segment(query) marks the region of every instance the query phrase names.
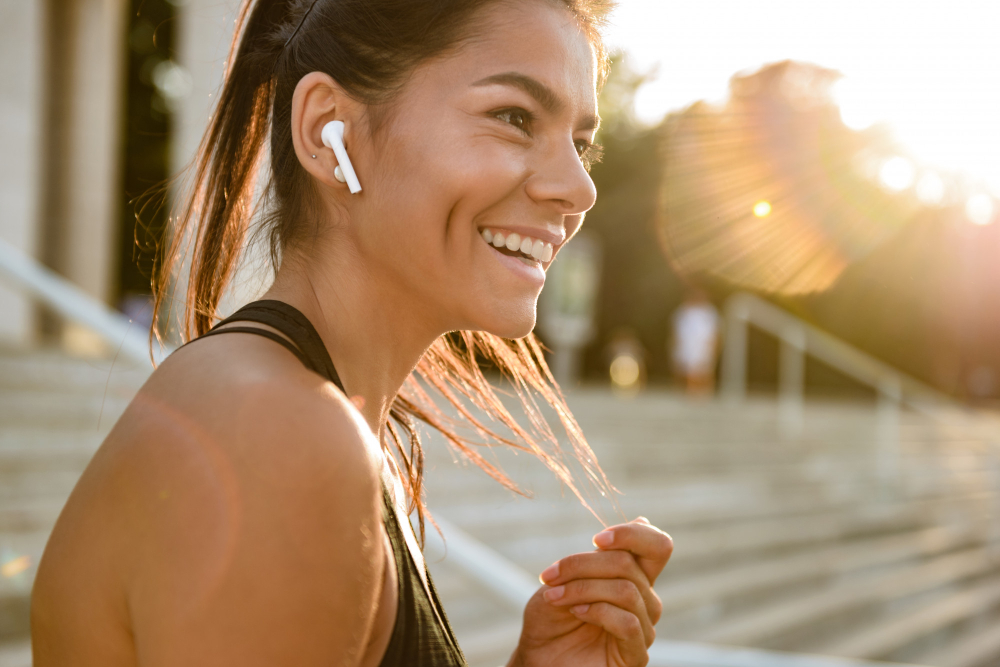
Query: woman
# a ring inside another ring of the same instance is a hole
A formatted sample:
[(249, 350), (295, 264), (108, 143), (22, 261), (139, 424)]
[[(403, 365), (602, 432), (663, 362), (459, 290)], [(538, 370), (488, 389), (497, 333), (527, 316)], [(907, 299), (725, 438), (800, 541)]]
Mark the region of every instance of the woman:
[[(186, 317), (189, 336), (203, 338), (171, 355), (144, 386), (88, 467), (58, 522), (37, 576), (32, 608), (35, 665), (144, 665), (461, 665), (465, 662), (439, 605), (406, 515), (415, 509), (423, 526), (420, 450), (412, 419), (428, 421), (475, 459), (468, 442), (428, 402), (423, 387), (437, 387), (483, 435), (532, 450), (565, 480), (571, 482), (554, 438), (524, 395), (535, 430), (527, 432), (506, 412), (474, 361), (483, 352), (525, 392), (538, 392), (559, 412), (580, 460), (598, 486), (607, 486), (551, 379), (531, 334), (545, 269), (594, 203), (595, 191), (586, 169), (597, 124), (596, 91), (606, 63), (595, 28), (608, 8), (596, 0), (258, 0), (244, 8), (223, 93), (202, 147), (190, 202), (174, 236), (193, 243)], [(597, 551), (565, 557), (541, 574), (544, 584), (526, 607), (522, 634), (511, 665), (643, 665), (661, 607), (651, 587), (670, 554), (670, 538), (641, 519), (607, 529), (594, 538)], [(264, 222), (277, 263), (275, 281), (262, 300), (208, 332), (253, 215), (254, 177), (266, 139), (269, 143), (268, 215)], [(515, 441), (492, 436), (461, 401), (461, 395), (514, 431)], [(162, 301), (170, 274), (164, 271), (156, 288)]]

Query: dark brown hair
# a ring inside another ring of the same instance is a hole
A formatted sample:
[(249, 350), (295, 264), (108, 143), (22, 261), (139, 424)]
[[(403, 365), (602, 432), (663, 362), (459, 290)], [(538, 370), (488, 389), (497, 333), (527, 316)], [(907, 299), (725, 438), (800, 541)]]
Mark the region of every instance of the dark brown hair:
[[(189, 193), (173, 226), (173, 239), (160, 269), (154, 274), (155, 314), (159, 314), (183, 255), (190, 252), (190, 266), (181, 325), (181, 338), (189, 339), (206, 333), (217, 319), (217, 308), (248, 239), (257, 196), (256, 183), (265, 141), (270, 134), (270, 173), (264, 197), (263, 231), (268, 237), (276, 269), (283, 249), (293, 242), (308, 216), (310, 180), (294, 154), (290, 119), (292, 95), (300, 78), (315, 70), (328, 74), (354, 98), (370, 106), (372, 131), (413, 68), (475, 36), (476, 22), (485, 7), (512, 1), (550, 2), (563, 6), (574, 16), (595, 47), (603, 81), (607, 60), (597, 30), (611, 8), (611, 0), (262, 0), (245, 0), (240, 11), (223, 89), (195, 162)], [(478, 439), (507, 445), (536, 454), (593, 511), (575, 482), (557, 438), (543, 416), (537, 398), (555, 411), (584, 474), (602, 496), (612, 490), (546, 365), (540, 345), (534, 336), (509, 341), (484, 332), (464, 331), (442, 336), (428, 349), (394, 401), (388, 430), (423, 537), (424, 511), (422, 500), (423, 453), (415, 424), (417, 419), (441, 432), (450, 444), (510, 489), (519, 489), (477, 451)], [(526, 429), (507, 410), (479, 365), (484, 360), (500, 370), (521, 400), (530, 424)], [(444, 415), (426, 390), (437, 390), (457, 411), (459, 419)], [(481, 421), (474, 409), (505, 428), (511, 436), (503, 436)], [(411, 444), (407, 453), (401, 428)]]

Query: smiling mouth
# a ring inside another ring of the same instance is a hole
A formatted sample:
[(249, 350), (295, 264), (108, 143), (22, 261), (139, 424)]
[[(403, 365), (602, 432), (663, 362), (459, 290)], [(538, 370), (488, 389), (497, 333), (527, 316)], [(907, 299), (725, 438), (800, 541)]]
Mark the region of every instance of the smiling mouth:
[(516, 257), (528, 264), (533, 265), (550, 261), (554, 252), (552, 244), (513, 232), (488, 228), (482, 230), (481, 235), (485, 242), (504, 255)]

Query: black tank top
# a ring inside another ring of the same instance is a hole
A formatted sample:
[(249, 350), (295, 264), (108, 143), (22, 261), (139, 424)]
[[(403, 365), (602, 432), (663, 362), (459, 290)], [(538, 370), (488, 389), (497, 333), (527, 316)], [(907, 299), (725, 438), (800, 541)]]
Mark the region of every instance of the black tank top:
[[(427, 585), (425, 590), (420, 571), (408, 547), (390, 495), (383, 481), (383, 520), (393, 552), (398, 584), (398, 605), (392, 635), (380, 667), (467, 667), (466, 660), (458, 645), (438, 597), (429, 573), (424, 569)], [(247, 333), (265, 337), (286, 347), (308, 368), (344, 390), (332, 361), (317, 331), (302, 313), (286, 303), (273, 300), (263, 300), (248, 304), (198, 339), (228, 333)], [(281, 332), (285, 337), (266, 329), (244, 326), (219, 327), (235, 322), (258, 322)]]

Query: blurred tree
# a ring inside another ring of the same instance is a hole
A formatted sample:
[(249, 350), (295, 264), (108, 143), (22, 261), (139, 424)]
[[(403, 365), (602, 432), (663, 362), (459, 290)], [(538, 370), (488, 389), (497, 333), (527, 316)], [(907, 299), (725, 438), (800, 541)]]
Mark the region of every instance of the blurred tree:
[(785, 61), (731, 79), (729, 100), (719, 108), (700, 101), (664, 121), (660, 230), (669, 255), (685, 272), (711, 274), (740, 287), (782, 294), (805, 293), (828, 288), (845, 268), (868, 253), (902, 227), (916, 211), (914, 198), (885, 191), (855, 167), (862, 149), (892, 154), (879, 132), (857, 133), (844, 127), (829, 90), (840, 74), (815, 65)]

